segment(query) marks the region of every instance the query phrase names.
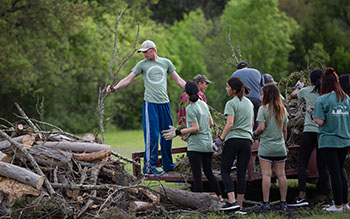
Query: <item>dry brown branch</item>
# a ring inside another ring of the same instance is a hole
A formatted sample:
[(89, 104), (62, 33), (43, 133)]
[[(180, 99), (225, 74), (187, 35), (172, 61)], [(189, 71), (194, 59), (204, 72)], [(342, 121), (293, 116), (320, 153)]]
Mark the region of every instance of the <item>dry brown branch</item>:
[(35, 125), (34, 124), (28, 117), (19, 105), (20, 104), (17, 104), (16, 102), (14, 103), (18, 110), (22, 116), (26, 121), (33, 129), (35, 132), (39, 132), (39, 128)]
[[(134, 42), (134, 46), (133, 49), (130, 54), (126, 57), (124, 59), (119, 65), (118, 68), (112, 76), (112, 71), (113, 67), (114, 61), (119, 53), (119, 48), (116, 53), (115, 50), (117, 46), (117, 39), (118, 25), (124, 13), (124, 10), (122, 10), (115, 24), (115, 33), (114, 44), (112, 53), (111, 57), (110, 70), (109, 75), (113, 77), (112, 78), (112, 82), (109, 84), (112, 86), (114, 85), (117, 76), (122, 67), (130, 58), (136, 51), (136, 45), (138, 41), (139, 33), (140, 26), (138, 21), (138, 26), (136, 38)], [(106, 89), (108, 85), (107, 81), (103, 88), (99, 86), (98, 106), (99, 118), (99, 125), (101, 133), (102, 139), (102, 143), (105, 143), (104, 126), (103, 121), (104, 123), (104, 102), (107, 97), (108, 97), (109, 93), (107, 93)]]
[(111, 151), (111, 154), (123, 160), (131, 163), (135, 165), (140, 166), (141, 164), (137, 162), (134, 162), (136, 161), (130, 159), (130, 158), (125, 157), (118, 153), (113, 151)]

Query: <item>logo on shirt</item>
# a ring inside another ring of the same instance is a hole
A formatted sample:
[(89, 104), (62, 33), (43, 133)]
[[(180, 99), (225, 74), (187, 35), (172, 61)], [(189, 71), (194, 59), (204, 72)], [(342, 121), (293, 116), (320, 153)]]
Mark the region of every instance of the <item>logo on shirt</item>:
[(163, 82), (166, 78), (166, 72), (159, 66), (153, 66), (149, 68), (146, 73), (146, 77), (149, 82), (153, 84), (159, 84)]
[(349, 115), (349, 110), (348, 112), (347, 106), (337, 106), (333, 108), (332, 111), (332, 115), (338, 116), (336, 115)]

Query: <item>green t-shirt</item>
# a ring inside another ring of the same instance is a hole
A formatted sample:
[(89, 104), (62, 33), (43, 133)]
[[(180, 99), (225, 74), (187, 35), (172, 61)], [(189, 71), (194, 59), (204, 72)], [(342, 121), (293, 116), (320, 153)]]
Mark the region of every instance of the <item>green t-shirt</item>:
[(260, 141), (258, 151), (258, 156), (266, 156), (275, 157), (286, 156), (287, 154), (283, 133), (283, 126), (288, 122), (287, 113), (282, 120), (282, 124), (280, 128), (278, 126), (276, 122), (274, 114), (270, 117), (270, 112), (269, 103), (265, 106), (260, 106), (257, 117), (257, 122), (265, 122), (265, 128), (260, 137)]
[[(309, 106), (314, 107), (316, 101), (320, 94), (312, 92), (315, 87), (316, 86), (309, 86), (304, 88), (303, 88), (297, 93), (298, 99), (304, 99), (306, 102), (306, 108), (307, 110)], [(318, 133), (318, 126), (311, 118), (309, 114), (310, 113), (306, 113), (304, 123), (304, 127), (303, 131), (306, 132), (314, 132)]]
[(318, 145), (319, 148), (341, 148), (350, 146), (350, 99), (349, 97), (342, 102), (340, 99), (339, 103), (336, 98), (336, 93), (332, 92), (323, 95), (318, 98), (315, 105), (315, 108), (313, 117), (319, 119), (324, 120), (323, 126), (319, 126)]
[(186, 108), (186, 117), (187, 127), (192, 127), (191, 124), (193, 122), (197, 122), (199, 127), (199, 131), (195, 133), (190, 134), (188, 140), (188, 151), (207, 152), (212, 152), (212, 146), (213, 142), (209, 123), (210, 119), (210, 112), (208, 107), (206, 103), (201, 100), (189, 104)]
[(138, 77), (141, 73), (143, 77), (145, 90), (144, 95), (144, 100), (151, 103), (162, 104), (169, 102), (169, 99), (167, 93), (167, 74), (174, 72), (175, 68), (171, 61), (168, 59), (159, 57), (155, 60), (150, 60), (144, 59), (137, 63), (132, 70)]
[(224, 113), (226, 115), (233, 115), (234, 119), (233, 127), (232, 128), (226, 137), (225, 140), (232, 138), (248, 139), (252, 141), (253, 143), (252, 134), (254, 113), (253, 109), (253, 105), (249, 99), (243, 96), (242, 100), (240, 100), (236, 95), (235, 97), (226, 103)]

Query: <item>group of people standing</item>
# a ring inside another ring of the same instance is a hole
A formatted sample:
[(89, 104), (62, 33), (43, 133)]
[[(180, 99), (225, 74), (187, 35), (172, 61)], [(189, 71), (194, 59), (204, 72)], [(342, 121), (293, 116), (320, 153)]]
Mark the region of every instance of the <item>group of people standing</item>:
[[(345, 159), (350, 142), (350, 100), (340, 85), (338, 77), (333, 68), (328, 68), (324, 71), (315, 69), (310, 75), (312, 86), (303, 88), (300, 82), (291, 96), (305, 99), (308, 111), (306, 115), (298, 162), (299, 188), (300, 192), (294, 203), (288, 205), (286, 201), (287, 191), (287, 181), (285, 171), (285, 165), (288, 151), (286, 147), (288, 113), (283, 104), (281, 95), (271, 75), (262, 76), (258, 70), (249, 67), (248, 63), (242, 62), (237, 65), (237, 69), (227, 81), (226, 86), (227, 95), (233, 98), (226, 103), (224, 113), (226, 117), (226, 123), (221, 135), (213, 142), (210, 127), (214, 124), (203, 92), (210, 82), (204, 75), (198, 75), (192, 80), (185, 82), (176, 72), (174, 66), (169, 59), (157, 57), (155, 44), (147, 39), (138, 51), (144, 53), (145, 59), (139, 62), (128, 76), (115, 85), (107, 87), (107, 92), (112, 92), (126, 86), (138, 75), (142, 74), (144, 80), (145, 92), (143, 107), (143, 123), (145, 146), (144, 164), (143, 173), (160, 175), (164, 172), (157, 169), (159, 133), (163, 133), (160, 139), (163, 170), (167, 172), (174, 170), (171, 154), (171, 140), (177, 136), (185, 136), (188, 144), (188, 156), (194, 181), (193, 190), (197, 192), (203, 192), (202, 177), (202, 169), (218, 199), (222, 200), (221, 191), (217, 180), (212, 171), (211, 163), (213, 152), (222, 147), (221, 168), (221, 174), (228, 199), (219, 209), (224, 210), (235, 210), (239, 213), (245, 214), (243, 203), (246, 186), (245, 178), (252, 149), (258, 148), (258, 154), (262, 175), (263, 201), (259, 208), (263, 210), (270, 210), (269, 195), (272, 172), (272, 166), (279, 183), (280, 193), (280, 204), (276, 207), (284, 211), (289, 206), (307, 203), (306, 192), (306, 169), (311, 152), (316, 146), (319, 172), (320, 204), (325, 206), (327, 182), (328, 177), (326, 171), (328, 167), (334, 196), (334, 205), (324, 208), (328, 211), (341, 211), (349, 208), (347, 197), (347, 183), (343, 171)], [(169, 100), (166, 89), (167, 73), (186, 92), (181, 98), (180, 111), (178, 117), (182, 129), (173, 127)], [(236, 159), (237, 170), (237, 190), (234, 189), (234, 184), (230, 175), (231, 167)]]

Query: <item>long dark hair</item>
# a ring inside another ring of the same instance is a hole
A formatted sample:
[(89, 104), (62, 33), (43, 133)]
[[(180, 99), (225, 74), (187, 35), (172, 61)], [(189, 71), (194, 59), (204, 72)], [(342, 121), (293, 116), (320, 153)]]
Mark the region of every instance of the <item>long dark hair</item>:
[(250, 88), (244, 86), (243, 81), (238, 77), (232, 77), (227, 80), (228, 85), (230, 86), (232, 90), (235, 90), (239, 99), (242, 100), (244, 93), (247, 94), (249, 94), (250, 90)]
[(345, 75), (340, 75), (339, 78), (339, 82), (341, 87), (345, 93), (349, 96), (350, 96), (350, 74), (343, 74)]
[(312, 92), (315, 93), (319, 93), (320, 91), (321, 82), (320, 79), (323, 72), (321, 69), (315, 69), (311, 71), (310, 76), (310, 80), (313, 86), (314, 85), (315, 87)]
[(322, 75), (321, 78), (321, 88), (320, 93), (321, 95), (329, 93), (333, 91), (336, 93), (337, 101), (341, 100), (343, 102), (347, 97), (346, 93), (343, 90), (340, 85), (338, 76), (335, 71), (334, 68), (330, 67), (328, 67)]
[(186, 82), (185, 87), (185, 91), (188, 95), (189, 96), (189, 100), (192, 102), (196, 102), (199, 98), (198, 92), (199, 94), (199, 88), (197, 83), (192, 80), (190, 80)]
[(264, 107), (268, 104), (269, 104), (270, 112), (270, 116), (271, 118), (274, 113), (277, 123), (278, 127), (281, 128), (282, 126), (283, 119), (286, 114), (286, 110), (283, 104), (281, 99), (280, 94), (278, 87), (272, 84), (271, 85), (267, 85), (263, 87), (263, 95), (262, 106)]

